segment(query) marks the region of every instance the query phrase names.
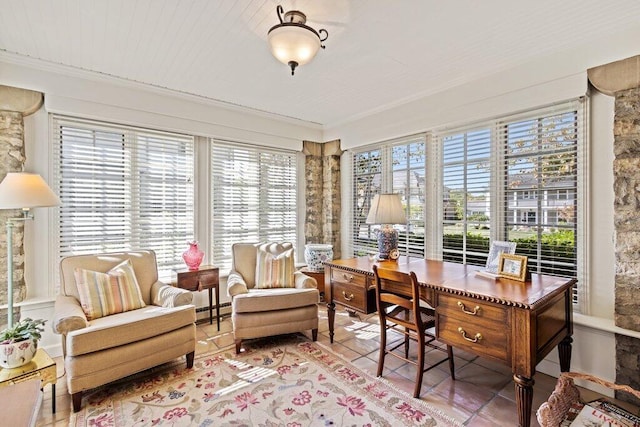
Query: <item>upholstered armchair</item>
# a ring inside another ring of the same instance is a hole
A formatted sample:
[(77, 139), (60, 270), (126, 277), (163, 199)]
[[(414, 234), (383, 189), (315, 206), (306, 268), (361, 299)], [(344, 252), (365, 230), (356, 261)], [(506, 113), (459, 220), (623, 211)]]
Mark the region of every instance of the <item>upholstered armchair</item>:
[(228, 295), (232, 298), (232, 319), (236, 353), (240, 353), (242, 340), (289, 333), (311, 330), (313, 340), (317, 341), (318, 323), (318, 309), (319, 295), (316, 280), (294, 269), (293, 247), (291, 243), (257, 243), (253, 244), (237, 243), (232, 246), (232, 269), (228, 277), (227, 286)]
[(82, 392), (185, 355), (187, 368), (193, 367), (196, 340), (195, 311), (190, 292), (167, 285), (159, 281), (155, 253), (149, 250), (65, 257), (60, 264), (61, 281), (59, 293), (56, 299), (53, 328), (56, 333), (61, 334), (68, 392), (71, 393), (74, 413), (81, 409)]

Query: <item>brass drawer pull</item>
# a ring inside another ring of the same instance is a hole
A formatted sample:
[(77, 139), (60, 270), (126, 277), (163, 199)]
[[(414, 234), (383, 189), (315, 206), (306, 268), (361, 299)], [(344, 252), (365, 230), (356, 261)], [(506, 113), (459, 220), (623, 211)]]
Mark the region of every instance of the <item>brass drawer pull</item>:
[(468, 337), (467, 338), (466, 332), (461, 326), (460, 328), (459, 326), (458, 331), (462, 336), (464, 339), (470, 342), (475, 343), (483, 339), (482, 335), (481, 333), (477, 333), (473, 339)]
[(473, 310), (474, 311), (468, 311), (465, 306), (461, 301), (458, 301), (457, 304), (465, 314), (474, 315), (474, 316), (478, 314), (481, 308), (479, 308), (481, 307), (476, 305)]
[(345, 273), (343, 273), (343, 278), (348, 281), (350, 282), (353, 281), (354, 277), (353, 275), (348, 275)]
[(342, 294), (344, 298), (346, 301), (350, 301), (353, 300), (354, 296), (354, 294), (352, 293), (348, 294), (344, 291), (342, 291)]

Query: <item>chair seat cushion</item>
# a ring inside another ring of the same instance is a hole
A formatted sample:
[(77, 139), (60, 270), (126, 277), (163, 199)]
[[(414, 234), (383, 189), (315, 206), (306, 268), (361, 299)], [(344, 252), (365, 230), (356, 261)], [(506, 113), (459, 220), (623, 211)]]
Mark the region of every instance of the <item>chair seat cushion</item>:
[(234, 297), (232, 301), (232, 308), (234, 313), (248, 313), (263, 312), (275, 310), (283, 310), (317, 304), (319, 301), (319, 293), (317, 289), (313, 288), (298, 289), (296, 288), (273, 288), (271, 289), (250, 289), (246, 294), (239, 294)]
[(125, 345), (169, 332), (194, 323), (196, 319), (195, 309), (193, 305), (182, 306), (173, 308), (167, 308), (150, 305), (143, 308), (100, 318), (91, 321), (88, 327), (70, 332), (66, 338), (67, 356), (77, 356), (106, 349)]

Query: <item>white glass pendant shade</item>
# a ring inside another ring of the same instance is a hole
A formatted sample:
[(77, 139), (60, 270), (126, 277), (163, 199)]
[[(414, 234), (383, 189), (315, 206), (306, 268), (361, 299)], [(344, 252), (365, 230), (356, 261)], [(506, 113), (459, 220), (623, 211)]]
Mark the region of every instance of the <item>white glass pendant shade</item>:
[(323, 29), (317, 31), (306, 25), (306, 14), (296, 10), (289, 11), (283, 15), (283, 9), (281, 5), (276, 9), (280, 23), (272, 27), (268, 33), (268, 40), (272, 54), (282, 63), (288, 65), (291, 69), (291, 74), (294, 75), (296, 67), (306, 64), (314, 58), (320, 48), (324, 48), (323, 42), (327, 39), (329, 33)]
[(281, 63), (288, 64), (293, 61), (300, 65), (304, 65), (313, 59), (320, 48), (321, 44), (317, 34), (304, 28), (296, 26), (281, 26), (271, 30), (268, 35), (268, 40), (270, 44), (272, 53)]

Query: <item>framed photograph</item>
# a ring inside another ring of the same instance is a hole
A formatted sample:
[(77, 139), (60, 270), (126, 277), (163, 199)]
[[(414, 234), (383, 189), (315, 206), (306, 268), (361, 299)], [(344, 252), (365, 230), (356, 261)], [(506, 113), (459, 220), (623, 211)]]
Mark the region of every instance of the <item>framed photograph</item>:
[(525, 282), (527, 279), (527, 257), (525, 256), (501, 253), (499, 257), (498, 270), (498, 276)]
[(490, 251), (487, 259), (485, 271), (491, 273), (496, 274), (498, 273), (499, 259), (502, 253), (510, 254), (514, 254), (516, 249), (516, 242), (500, 241), (493, 241), (491, 244)]

